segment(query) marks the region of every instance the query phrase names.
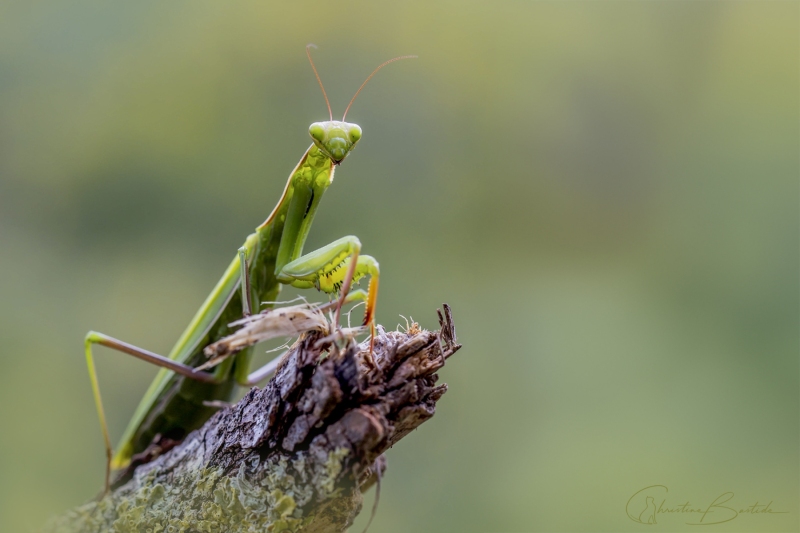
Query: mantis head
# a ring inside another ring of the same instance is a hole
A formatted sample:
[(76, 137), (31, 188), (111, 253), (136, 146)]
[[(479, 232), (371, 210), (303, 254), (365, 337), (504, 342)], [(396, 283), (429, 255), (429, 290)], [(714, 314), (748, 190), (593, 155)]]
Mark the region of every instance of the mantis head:
[(362, 129), (356, 124), (332, 120), (323, 122), (314, 122), (309, 128), (309, 133), (313, 140), (315, 145), (333, 161), (337, 165), (341, 163), (354, 147), (362, 135)]

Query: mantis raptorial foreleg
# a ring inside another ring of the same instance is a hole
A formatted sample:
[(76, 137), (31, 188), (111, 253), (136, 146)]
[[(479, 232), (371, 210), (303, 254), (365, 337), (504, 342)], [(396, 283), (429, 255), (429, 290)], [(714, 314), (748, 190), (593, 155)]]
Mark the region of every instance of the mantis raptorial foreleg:
[[(374, 311), (377, 299), (379, 275), (379, 263), (370, 255), (360, 255), (361, 243), (356, 236), (346, 236), (307, 254), (285, 265), (277, 275), (278, 281), (300, 288), (314, 288), (327, 293), (341, 293), (336, 310), (335, 327), (338, 327), (341, 308), (348, 296), (351, 283), (357, 282), (366, 275), (371, 276), (366, 301), (366, 307), (363, 324), (370, 325), (372, 338), (374, 339)], [(369, 352), (372, 352), (372, 339)]]

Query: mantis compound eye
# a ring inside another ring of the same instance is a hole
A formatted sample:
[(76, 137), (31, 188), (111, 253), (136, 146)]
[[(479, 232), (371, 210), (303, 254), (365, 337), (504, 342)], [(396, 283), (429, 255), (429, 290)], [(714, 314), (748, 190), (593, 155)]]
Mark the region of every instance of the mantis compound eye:
[(312, 138), (316, 141), (321, 142), (325, 139), (325, 130), (321, 123), (313, 123), (309, 128), (309, 133)]
[(356, 125), (352, 125), (349, 131), (349, 138), (350, 142), (354, 144), (359, 141), (362, 135), (362, 131), (360, 127)]

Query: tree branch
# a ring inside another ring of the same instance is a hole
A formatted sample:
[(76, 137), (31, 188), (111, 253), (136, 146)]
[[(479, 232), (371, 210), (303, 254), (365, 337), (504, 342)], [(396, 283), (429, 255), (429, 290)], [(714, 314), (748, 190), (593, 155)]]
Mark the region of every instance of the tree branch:
[[(436, 385), (436, 372), (458, 348), (449, 305), (439, 315), (441, 329), (437, 332), (422, 331), (414, 325), (406, 332), (387, 332), (379, 327), (373, 361), (368, 357), (368, 342), (358, 346), (353, 342), (340, 352), (334, 345), (315, 346), (321, 335), (313, 331), (296, 344), (265, 389), (254, 388), (235, 406), (222, 410), (173, 449), (136, 468), (129, 480), (98, 501), (87, 503), (51, 521), (46, 531), (65, 532), (103, 532), (253, 531), (321, 533), (345, 531), (362, 507), (362, 492), (375, 481), (376, 468), (386, 468), (381, 454), (434, 414), (436, 401), (448, 390), (446, 384)], [(332, 352), (320, 362), (324, 351)]]

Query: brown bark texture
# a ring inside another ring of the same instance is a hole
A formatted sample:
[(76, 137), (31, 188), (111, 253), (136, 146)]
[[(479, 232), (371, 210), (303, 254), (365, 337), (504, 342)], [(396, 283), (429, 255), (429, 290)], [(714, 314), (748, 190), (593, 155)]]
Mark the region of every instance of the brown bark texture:
[(447, 384), (437, 384), (437, 372), (458, 348), (450, 307), (445, 304), (439, 313), (440, 331), (430, 332), (414, 326), (403, 332), (378, 330), (371, 359), (368, 341), (359, 345), (352, 341), (341, 349), (330, 343), (319, 345), (320, 333), (307, 333), (287, 355), (274, 376), (263, 389), (254, 388), (236, 405), (221, 410), (204, 425), (176, 446), (135, 469), (129, 479), (99, 500), (80, 506), (49, 522), (46, 532), (239, 532), (252, 531), (321, 533), (346, 531), (362, 507), (362, 492), (376, 481), (386, 464), (382, 454), (434, 414), (436, 403), (447, 390)]

